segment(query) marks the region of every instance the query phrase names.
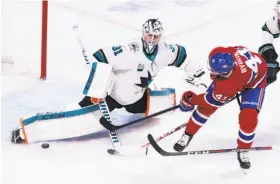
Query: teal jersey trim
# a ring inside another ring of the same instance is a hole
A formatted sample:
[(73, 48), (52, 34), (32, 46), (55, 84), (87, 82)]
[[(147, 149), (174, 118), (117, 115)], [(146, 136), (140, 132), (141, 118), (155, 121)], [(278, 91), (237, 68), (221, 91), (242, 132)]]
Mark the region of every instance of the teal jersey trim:
[(143, 48), (144, 56), (145, 54), (146, 58), (150, 60), (151, 62), (152, 60), (152, 64), (153, 63), (157, 55), (158, 51), (158, 46), (157, 46), (152, 54), (147, 54), (144, 49), (144, 46)]
[(93, 55), (97, 61), (101, 62), (102, 63), (107, 63), (108, 65), (108, 62), (106, 57), (102, 49), (100, 49), (93, 54)]
[(97, 66), (97, 62), (93, 62), (95, 63), (92, 63), (92, 67), (90, 73), (90, 74), (87, 81), (84, 89), (83, 92), (84, 95), (87, 95), (92, 83), (93, 79), (94, 78)]
[(264, 24), (263, 28), (262, 26), (262, 31), (266, 31), (272, 35), (274, 39), (277, 38), (279, 38), (280, 34), (280, 33), (275, 34), (271, 33), (271, 32), (267, 26), (267, 24)]
[(175, 61), (171, 64), (169, 66), (171, 65), (172, 66), (180, 67), (183, 63), (185, 60), (187, 56), (185, 48), (183, 46), (177, 45), (178, 46), (178, 50), (177, 55)]
[(23, 123), (25, 126), (35, 122), (35, 121), (46, 120), (55, 119), (71, 117), (76, 116), (82, 115), (99, 110), (99, 106), (97, 105), (93, 105), (83, 108), (69, 111), (55, 112), (53, 112), (39, 113), (33, 116), (23, 120)]

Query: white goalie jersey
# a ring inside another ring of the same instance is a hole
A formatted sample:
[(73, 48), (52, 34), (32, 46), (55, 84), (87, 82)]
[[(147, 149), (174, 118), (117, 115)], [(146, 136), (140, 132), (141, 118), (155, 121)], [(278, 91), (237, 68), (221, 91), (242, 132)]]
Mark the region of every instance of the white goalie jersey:
[(180, 68), (187, 72), (191, 77), (198, 70), (198, 66), (193, 65), (190, 61), (187, 60), (187, 55), (186, 51), (184, 47), (176, 44), (174, 45), (168, 44), (164, 42), (160, 42), (154, 52), (150, 55), (146, 54), (143, 50), (143, 45), (141, 40), (137, 41), (134, 41), (124, 45), (109, 47), (100, 49), (93, 54), (94, 57), (98, 62), (110, 64), (112, 67), (112, 71), (114, 75), (114, 83), (112, 89), (109, 94), (112, 98), (116, 100), (119, 104), (126, 105), (131, 104), (137, 101), (142, 97), (145, 90), (159, 72), (159, 71), (167, 66), (175, 66)]

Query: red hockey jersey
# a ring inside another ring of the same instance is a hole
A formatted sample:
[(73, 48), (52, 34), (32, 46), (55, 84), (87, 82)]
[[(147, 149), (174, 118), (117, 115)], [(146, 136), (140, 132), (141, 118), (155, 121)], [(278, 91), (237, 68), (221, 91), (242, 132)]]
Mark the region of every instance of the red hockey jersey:
[(235, 66), (229, 78), (225, 79), (214, 79), (212, 85), (207, 91), (207, 92), (196, 96), (191, 99), (192, 103), (199, 106), (201, 111), (204, 115), (209, 116), (219, 107), (224, 103), (236, 95), (237, 93), (242, 91), (247, 88), (254, 88), (259, 87), (261, 88), (266, 86), (266, 79), (267, 65), (264, 59), (257, 53), (250, 51), (245, 47), (241, 46), (234, 47), (226, 47), (228, 48), (219, 47), (213, 50), (209, 55), (209, 59), (215, 54), (219, 52), (225, 52), (230, 53), (234, 56)]

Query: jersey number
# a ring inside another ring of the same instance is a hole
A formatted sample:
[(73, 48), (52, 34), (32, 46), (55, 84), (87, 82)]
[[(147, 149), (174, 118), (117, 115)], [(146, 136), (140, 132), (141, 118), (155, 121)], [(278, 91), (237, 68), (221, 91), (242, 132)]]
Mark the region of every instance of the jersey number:
[(171, 45), (169, 45), (169, 48), (173, 51), (171, 52), (175, 52), (175, 48)]
[(116, 56), (123, 51), (121, 47), (122, 46), (115, 46), (117, 47), (113, 46), (112, 49), (114, 52), (115, 57)]
[(221, 102), (224, 103), (227, 99), (228, 97), (221, 94), (217, 94), (216, 96), (215, 94), (216, 99)]
[(250, 53), (247, 49), (243, 48), (242, 49), (238, 49), (238, 53), (242, 56), (244, 56), (247, 60), (245, 61), (245, 65), (246, 64), (248, 68), (250, 68), (253, 72), (258, 73), (258, 64), (261, 64), (262, 63), (261, 59), (260, 59), (257, 57), (255, 57), (252, 55)]

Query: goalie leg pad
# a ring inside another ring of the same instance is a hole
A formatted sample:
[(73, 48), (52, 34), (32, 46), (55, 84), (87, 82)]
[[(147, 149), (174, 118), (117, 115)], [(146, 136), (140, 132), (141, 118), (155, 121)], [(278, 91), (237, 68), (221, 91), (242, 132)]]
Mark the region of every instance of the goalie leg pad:
[(154, 113), (161, 111), (174, 106), (176, 105), (176, 96), (175, 89), (171, 88), (167, 88), (157, 91), (151, 90), (147, 90), (147, 105), (145, 115), (147, 116)]
[[(78, 108), (69, 111), (55, 112), (38, 113), (32, 116), (26, 117), (22, 117), (20, 120), (20, 124), (21, 128), (14, 131), (12, 134), (18, 130), (20, 131), (19, 133), (20, 137), (24, 142), (26, 144), (41, 141), (57, 140), (67, 138), (76, 137), (92, 133), (100, 128), (102, 128), (99, 124), (97, 119), (91, 114), (99, 112), (99, 108), (97, 104), (89, 107), (82, 108)], [(11, 140), (16, 143), (18, 142)]]

